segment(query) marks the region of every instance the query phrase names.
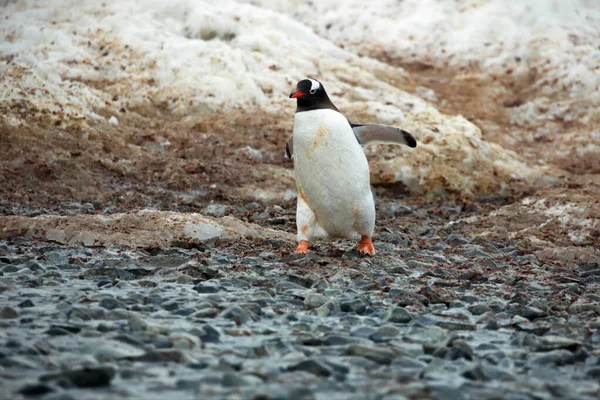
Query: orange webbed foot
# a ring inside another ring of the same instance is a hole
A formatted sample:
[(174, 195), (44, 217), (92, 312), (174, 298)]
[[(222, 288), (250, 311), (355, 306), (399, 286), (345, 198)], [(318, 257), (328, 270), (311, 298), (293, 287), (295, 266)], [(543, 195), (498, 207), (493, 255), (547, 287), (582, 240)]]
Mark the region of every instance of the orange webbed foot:
[(309, 251), (309, 242), (306, 240), (301, 240), (298, 245), (297, 250), (296, 248), (296, 253), (301, 254), (307, 254)]
[(372, 242), (371, 239), (365, 236), (362, 236), (357, 248), (358, 252), (362, 255), (367, 255), (374, 256), (375, 254), (375, 250)]

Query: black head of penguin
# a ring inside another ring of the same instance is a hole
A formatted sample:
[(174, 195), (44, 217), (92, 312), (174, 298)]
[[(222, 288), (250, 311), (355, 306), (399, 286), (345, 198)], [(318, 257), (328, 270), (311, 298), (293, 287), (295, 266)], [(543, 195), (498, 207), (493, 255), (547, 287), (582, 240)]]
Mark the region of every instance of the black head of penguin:
[(333, 109), (331, 110), (339, 111), (331, 101), (328, 96), (323, 85), (318, 80), (310, 78), (302, 79), (297, 83), (296, 90), (289, 95), (289, 98), (293, 98), (297, 99), (297, 108), (296, 112), (301, 112), (322, 109)]

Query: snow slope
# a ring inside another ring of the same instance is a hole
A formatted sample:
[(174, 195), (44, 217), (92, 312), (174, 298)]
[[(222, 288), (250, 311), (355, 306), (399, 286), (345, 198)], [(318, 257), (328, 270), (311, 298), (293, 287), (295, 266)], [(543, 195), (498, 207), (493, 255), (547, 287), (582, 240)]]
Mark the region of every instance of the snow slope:
[[(294, 106), (286, 97), (296, 81), (310, 75), (321, 80), (340, 109), (364, 122), (379, 122), (403, 126), (412, 131), (420, 143), (416, 150), (376, 146), (368, 151), (373, 160), (373, 181), (378, 182), (401, 181), (414, 191), (438, 195), (453, 193), (464, 195), (506, 191), (517, 185), (545, 185), (555, 183), (553, 168), (530, 165), (519, 155), (483, 140), (480, 129), (460, 116), (447, 116), (434, 109), (435, 94), (425, 90), (417, 91), (422, 98), (402, 90), (407, 74), (402, 68), (376, 60), (384, 51), (390, 58), (439, 64), (458, 69), (477, 65), (491, 75), (512, 67), (515, 75), (535, 67), (540, 69), (540, 96), (514, 110), (514, 119), (526, 123), (535, 105), (558, 96), (552, 85), (544, 85), (542, 80), (558, 77), (569, 89), (555, 111), (574, 118), (592, 118), (589, 108), (598, 102), (598, 49), (594, 44), (598, 37), (598, 3), (581, 1), (575, 9), (566, 1), (528, 1), (507, 4), (500, 0), (447, 2), (439, 0), (375, 1), (366, 4), (353, 0), (341, 2), (225, 1), (178, 0), (32, 1), (12, 2), (1, 10), (0, 93), (3, 109), (14, 110), (1, 117), (4, 123), (15, 125), (27, 123), (21, 109), (49, 115), (65, 124), (80, 123), (102, 129), (112, 115), (123, 109), (143, 115), (171, 115), (192, 122), (219, 110), (257, 109), (281, 118), (291, 118)], [(575, 113), (559, 111), (579, 101), (587, 105)]]

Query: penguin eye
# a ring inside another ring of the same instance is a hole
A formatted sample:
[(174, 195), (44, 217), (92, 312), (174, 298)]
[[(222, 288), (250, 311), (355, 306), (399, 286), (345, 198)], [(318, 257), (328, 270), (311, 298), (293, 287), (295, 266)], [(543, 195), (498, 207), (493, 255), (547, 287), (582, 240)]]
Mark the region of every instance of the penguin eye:
[(317, 90), (318, 89), (312, 89), (308, 92), (311, 94), (315, 94)]

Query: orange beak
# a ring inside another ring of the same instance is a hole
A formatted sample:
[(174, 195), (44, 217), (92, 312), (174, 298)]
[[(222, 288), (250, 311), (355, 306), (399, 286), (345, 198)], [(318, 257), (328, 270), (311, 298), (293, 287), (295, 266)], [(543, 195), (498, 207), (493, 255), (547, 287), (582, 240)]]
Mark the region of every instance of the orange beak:
[(293, 92), (289, 95), (289, 98), (298, 98), (305, 95), (306, 94), (298, 90), (297, 90)]

